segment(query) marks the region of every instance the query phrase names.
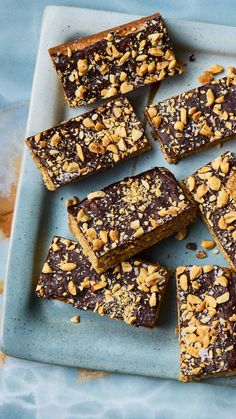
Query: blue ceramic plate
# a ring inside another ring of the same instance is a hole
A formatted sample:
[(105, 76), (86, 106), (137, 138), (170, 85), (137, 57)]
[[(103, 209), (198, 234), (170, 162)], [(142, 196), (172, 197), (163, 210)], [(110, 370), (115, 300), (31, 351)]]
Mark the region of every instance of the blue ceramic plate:
[[(75, 194), (81, 197), (127, 175), (140, 172), (154, 165), (168, 165), (179, 180), (228, 149), (233, 150), (233, 141), (225, 143), (221, 150), (214, 147), (208, 151), (183, 160), (176, 166), (170, 166), (164, 160), (158, 144), (152, 141), (153, 150), (140, 157), (121, 164), (115, 168), (55, 192), (48, 192), (42, 184), (41, 176), (25, 149), (18, 193), (9, 256), (2, 331), (2, 351), (12, 356), (49, 363), (177, 379), (179, 372), (179, 363), (178, 340), (174, 333), (177, 320), (174, 278), (172, 279), (162, 308), (158, 326), (154, 330), (136, 329), (126, 324), (91, 313), (81, 312), (81, 324), (72, 324), (69, 319), (77, 313), (71, 306), (55, 301), (41, 301), (34, 296), (35, 285), (52, 238), (54, 234), (72, 238), (68, 229), (65, 201)], [(47, 128), (63, 120), (87, 111), (88, 107), (71, 110), (66, 108), (63, 101), (63, 93), (50, 60), (47, 49), (52, 46), (136, 19), (138, 16), (83, 9), (50, 6), (45, 10), (35, 73), (26, 135), (28, 136)], [(178, 54), (188, 64), (185, 75), (164, 81), (154, 99), (155, 91), (143, 87), (129, 97), (139, 116), (143, 119), (143, 108), (147, 102), (168, 97), (197, 85), (199, 75), (211, 65), (218, 63), (226, 67), (236, 63), (235, 45), (236, 39), (236, 28), (192, 22), (167, 19), (167, 23), (176, 46)], [(167, 240), (145, 252), (145, 257), (173, 268), (178, 265), (199, 263), (192, 251), (186, 249), (186, 242), (191, 241), (200, 243), (201, 239), (207, 239), (209, 234), (205, 226), (198, 220), (196, 224), (190, 227), (187, 239), (180, 242), (173, 238)], [(207, 264), (226, 264), (222, 256), (208, 251)], [(236, 380), (232, 378), (218, 379), (213, 383), (231, 385), (236, 384)], [(190, 63), (188, 56), (194, 52), (196, 60)]]

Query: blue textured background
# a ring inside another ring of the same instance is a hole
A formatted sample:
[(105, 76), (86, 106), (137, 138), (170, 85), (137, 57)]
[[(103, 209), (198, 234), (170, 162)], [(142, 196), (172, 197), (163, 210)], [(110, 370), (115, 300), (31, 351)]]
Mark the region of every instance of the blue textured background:
[[(89, 418), (168, 419), (172, 418), (191, 419), (216, 419), (221, 418), (236, 419), (236, 408), (235, 389), (199, 384), (185, 384), (163, 380), (119, 375), (111, 375), (95, 381), (88, 380), (88, 376), (81, 371), (74, 369), (44, 365), (11, 358), (7, 358), (0, 370), (0, 419), (55, 418), (62, 419)], [(0, 126), (1, 130), (0, 145), (10, 136), (22, 143), (27, 107), (27, 102), (29, 98), (40, 31), (41, 20), (46, 1), (14, 0), (0, 0), (0, 7), (0, 107), (5, 108), (0, 113)], [(236, 1), (232, 0), (187, 0), (145, 0), (113, 0), (59, 1), (50, 4), (77, 6), (147, 15), (160, 10), (164, 17), (171, 17), (223, 24), (236, 25)], [(8, 241), (0, 238), (0, 272), (2, 277), (5, 263)], [(0, 187), (2, 190), (4, 180), (0, 173)], [(1, 150), (0, 155), (0, 167), (3, 160), (3, 154)]]

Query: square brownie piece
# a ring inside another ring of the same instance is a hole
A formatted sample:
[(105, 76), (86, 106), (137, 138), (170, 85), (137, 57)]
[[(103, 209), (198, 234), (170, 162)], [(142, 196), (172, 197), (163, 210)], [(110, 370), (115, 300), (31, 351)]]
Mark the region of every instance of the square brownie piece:
[(214, 239), (231, 268), (236, 271), (236, 251), (235, 247), (236, 237), (236, 161), (232, 153), (227, 152), (199, 169), (195, 173), (187, 178), (183, 183), (183, 185), (190, 198), (198, 205), (201, 217), (207, 226)]
[(73, 205), (68, 205), (69, 222), (72, 233), (80, 243), (85, 254), (96, 271), (101, 272), (132, 256), (179, 231), (194, 221), (196, 216), (196, 207), (188, 199), (172, 173), (168, 169), (156, 167), (135, 176), (131, 176), (108, 186), (102, 190), (90, 193), (85, 199)]
[(197, 87), (181, 94), (151, 105), (146, 108), (146, 114), (153, 130), (153, 136), (158, 139), (165, 157), (169, 163), (175, 163), (180, 159), (210, 147), (225, 140), (232, 138), (236, 133), (236, 78), (234, 74), (234, 77), (225, 77), (214, 81), (209, 84)]
[(161, 303), (168, 280), (170, 276), (170, 272), (164, 267), (158, 264), (136, 259), (131, 259), (120, 264), (101, 275), (94, 270), (88, 260), (84, 255), (81, 246), (77, 243), (61, 237), (55, 236), (52, 242), (37, 285), (36, 292), (39, 297), (49, 299), (53, 298), (73, 305), (73, 306), (82, 310), (90, 310), (109, 317), (121, 320), (127, 323), (135, 326), (154, 327), (157, 319)]
[(67, 104), (72, 107), (85, 105), (120, 94), (125, 94), (141, 86), (160, 81), (167, 76), (173, 76), (177, 73), (181, 73), (183, 69), (176, 60), (173, 45), (164, 22), (160, 14), (157, 13), (151, 16), (145, 17), (105, 31), (48, 49), (59, 79), (62, 83)]

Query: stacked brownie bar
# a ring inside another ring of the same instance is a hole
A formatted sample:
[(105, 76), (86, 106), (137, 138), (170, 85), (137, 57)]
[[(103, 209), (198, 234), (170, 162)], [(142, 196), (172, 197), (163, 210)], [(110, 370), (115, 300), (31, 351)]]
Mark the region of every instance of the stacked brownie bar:
[(165, 157), (169, 163), (175, 163), (180, 159), (207, 148), (224, 140), (230, 139), (236, 132), (236, 78), (226, 77), (219, 80), (214, 80), (212, 83), (201, 86), (179, 95), (150, 106), (146, 108), (146, 114), (153, 130), (153, 134), (159, 141)]
[(71, 107), (80, 106), (117, 95), (118, 93), (125, 94), (141, 86), (163, 80), (167, 76), (172, 76), (182, 71), (176, 59), (172, 43), (162, 17), (159, 13), (85, 38), (51, 48), (49, 52), (59, 78), (62, 82), (67, 103)]
[(54, 190), (73, 181), (80, 180), (87, 176), (95, 174), (126, 159), (140, 154), (150, 149), (150, 144), (145, 136), (143, 126), (136, 116), (132, 107), (127, 98), (123, 96), (108, 102), (102, 106), (97, 107), (93, 110), (75, 118), (69, 120), (55, 127), (44, 131), (26, 139), (26, 143), (37, 166), (40, 170), (46, 186), (50, 190)]
[(93, 269), (89, 261), (85, 256), (79, 243), (60, 237), (54, 237), (39, 280), (36, 290), (38, 296), (44, 298), (53, 298), (71, 304), (75, 307), (84, 310), (91, 310), (98, 313), (103, 316), (104, 315), (124, 321), (135, 326), (154, 327), (159, 311), (160, 306), (169, 277), (170, 273), (167, 269), (159, 265), (137, 259), (131, 259), (115, 266), (104, 273), (100, 275)]
[(177, 232), (194, 221), (196, 216), (196, 208), (187, 198), (180, 186), (171, 172), (164, 168), (154, 168), (135, 176), (130, 176), (119, 182), (113, 184), (100, 191), (89, 194), (87, 198), (76, 204), (68, 207), (70, 226), (72, 233), (81, 244), (86, 255), (97, 272), (102, 272), (119, 262), (130, 257)]
[(181, 364), (181, 372), (180, 379), (183, 381), (190, 381), (206, 377), (235, 374), (236, 370), (236, 347), (235, 343), (236, 329), (236, 285), (235, 276), (230, 269), (207, 265), (205, 266), (186, 266), (178, 267), (176, 272), (177, 284), (177, 293), (179, 320), (179, 332)]

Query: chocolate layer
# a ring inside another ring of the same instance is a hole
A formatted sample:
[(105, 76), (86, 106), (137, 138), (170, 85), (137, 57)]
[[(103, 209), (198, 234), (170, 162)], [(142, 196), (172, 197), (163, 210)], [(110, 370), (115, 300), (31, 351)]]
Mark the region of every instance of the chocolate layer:
[(91, 193), (83, 200), (77, 204), (68, 207), (69, 216), (72, 232), (83, 247), (86, 254), (96, 269), (99, 259), (105, 257), (103, 270), (115, 264), (112, 255), (114, 254), (114, 260), (119, 262), (169, 236), (194, 221), (196, 213), (195, 207), (189, 202), (172, 173), (166, 169), (157, 167), (134, 176), (130, 176), (119, 182), (109, 185), (105, 189)]
[(86, 176), (94, 174), (142, 152), (150, 149), (150, 144), (144, 133), (144, 127), (137, 118), (131, 105), (127, 99), (121, 96), (120, 98), (108, 102), (102, 106), (96, 108), (91, 111), (62, 123), (62, 124), (42, 132), (26, 139), (26, 143), (29, 148), (32, 155), (43, 176), (46, 185), (48, 189), (53, 190), (73, 181), (82, 179)]
[(170, 163), (175, 163), (178, 159), (192, 154), (198, 151), (229, 138), (236, 133), (236, 76), (231, 78), (225, 77), (219, 80), (216, 80), (211, 83), (191, 90), (146, 108), (146, 113), (151, 125), (153, 129), (153, 135), (160, 141), (162, 149)]
[(80, 245), (70, 240), (59, 237), (54, 237), (39, 279), (36, 291), (38, 296), (44, 298), (54, 298), (71, 304), (75, 307), (84, 310), (91, 310), (100, 314), (125, 321), (127, 323), (135, 326), (154, 327), (155, 325), (164, 291), (170, 274), (167, 269), (159, 265), (148, 262), (132, 259), (121, 264), (101, 275), (97, 274), (91, 266), (88, 260), (84, 255)]
[(217, 266), (185, 266), (177, 268), (177, 291), (179, 315), (179, 330), (181, 365), (181, 380), (188, 381), (211, 376), (232, 374), (236, 372), (236, 346), (235, 342), (236, 330), (236, 280), (235, 276), (230, 269)]
[(233, 155), (229, 151), (201, 168), (185, 180), (184, 184), (191, 198), (198, 204), (201, 215), (230, 266), (234, 270), (236, 270), (236, 251), (235, 247), (236, 235), (236, 161)]
[(73, 107), (95, 102), (97, 100), (107, 98), (120, 93), (124, 94), (140, 86), (162, 80), (166, 76), (172, 76), (177, 72), (181, 72), (176, 60), (172, 44), (162, 17), (158, 14), (135, 21), (70, 43), (51, 48), (49, 52), (59, 77), (62, 82), (68, 104)]

